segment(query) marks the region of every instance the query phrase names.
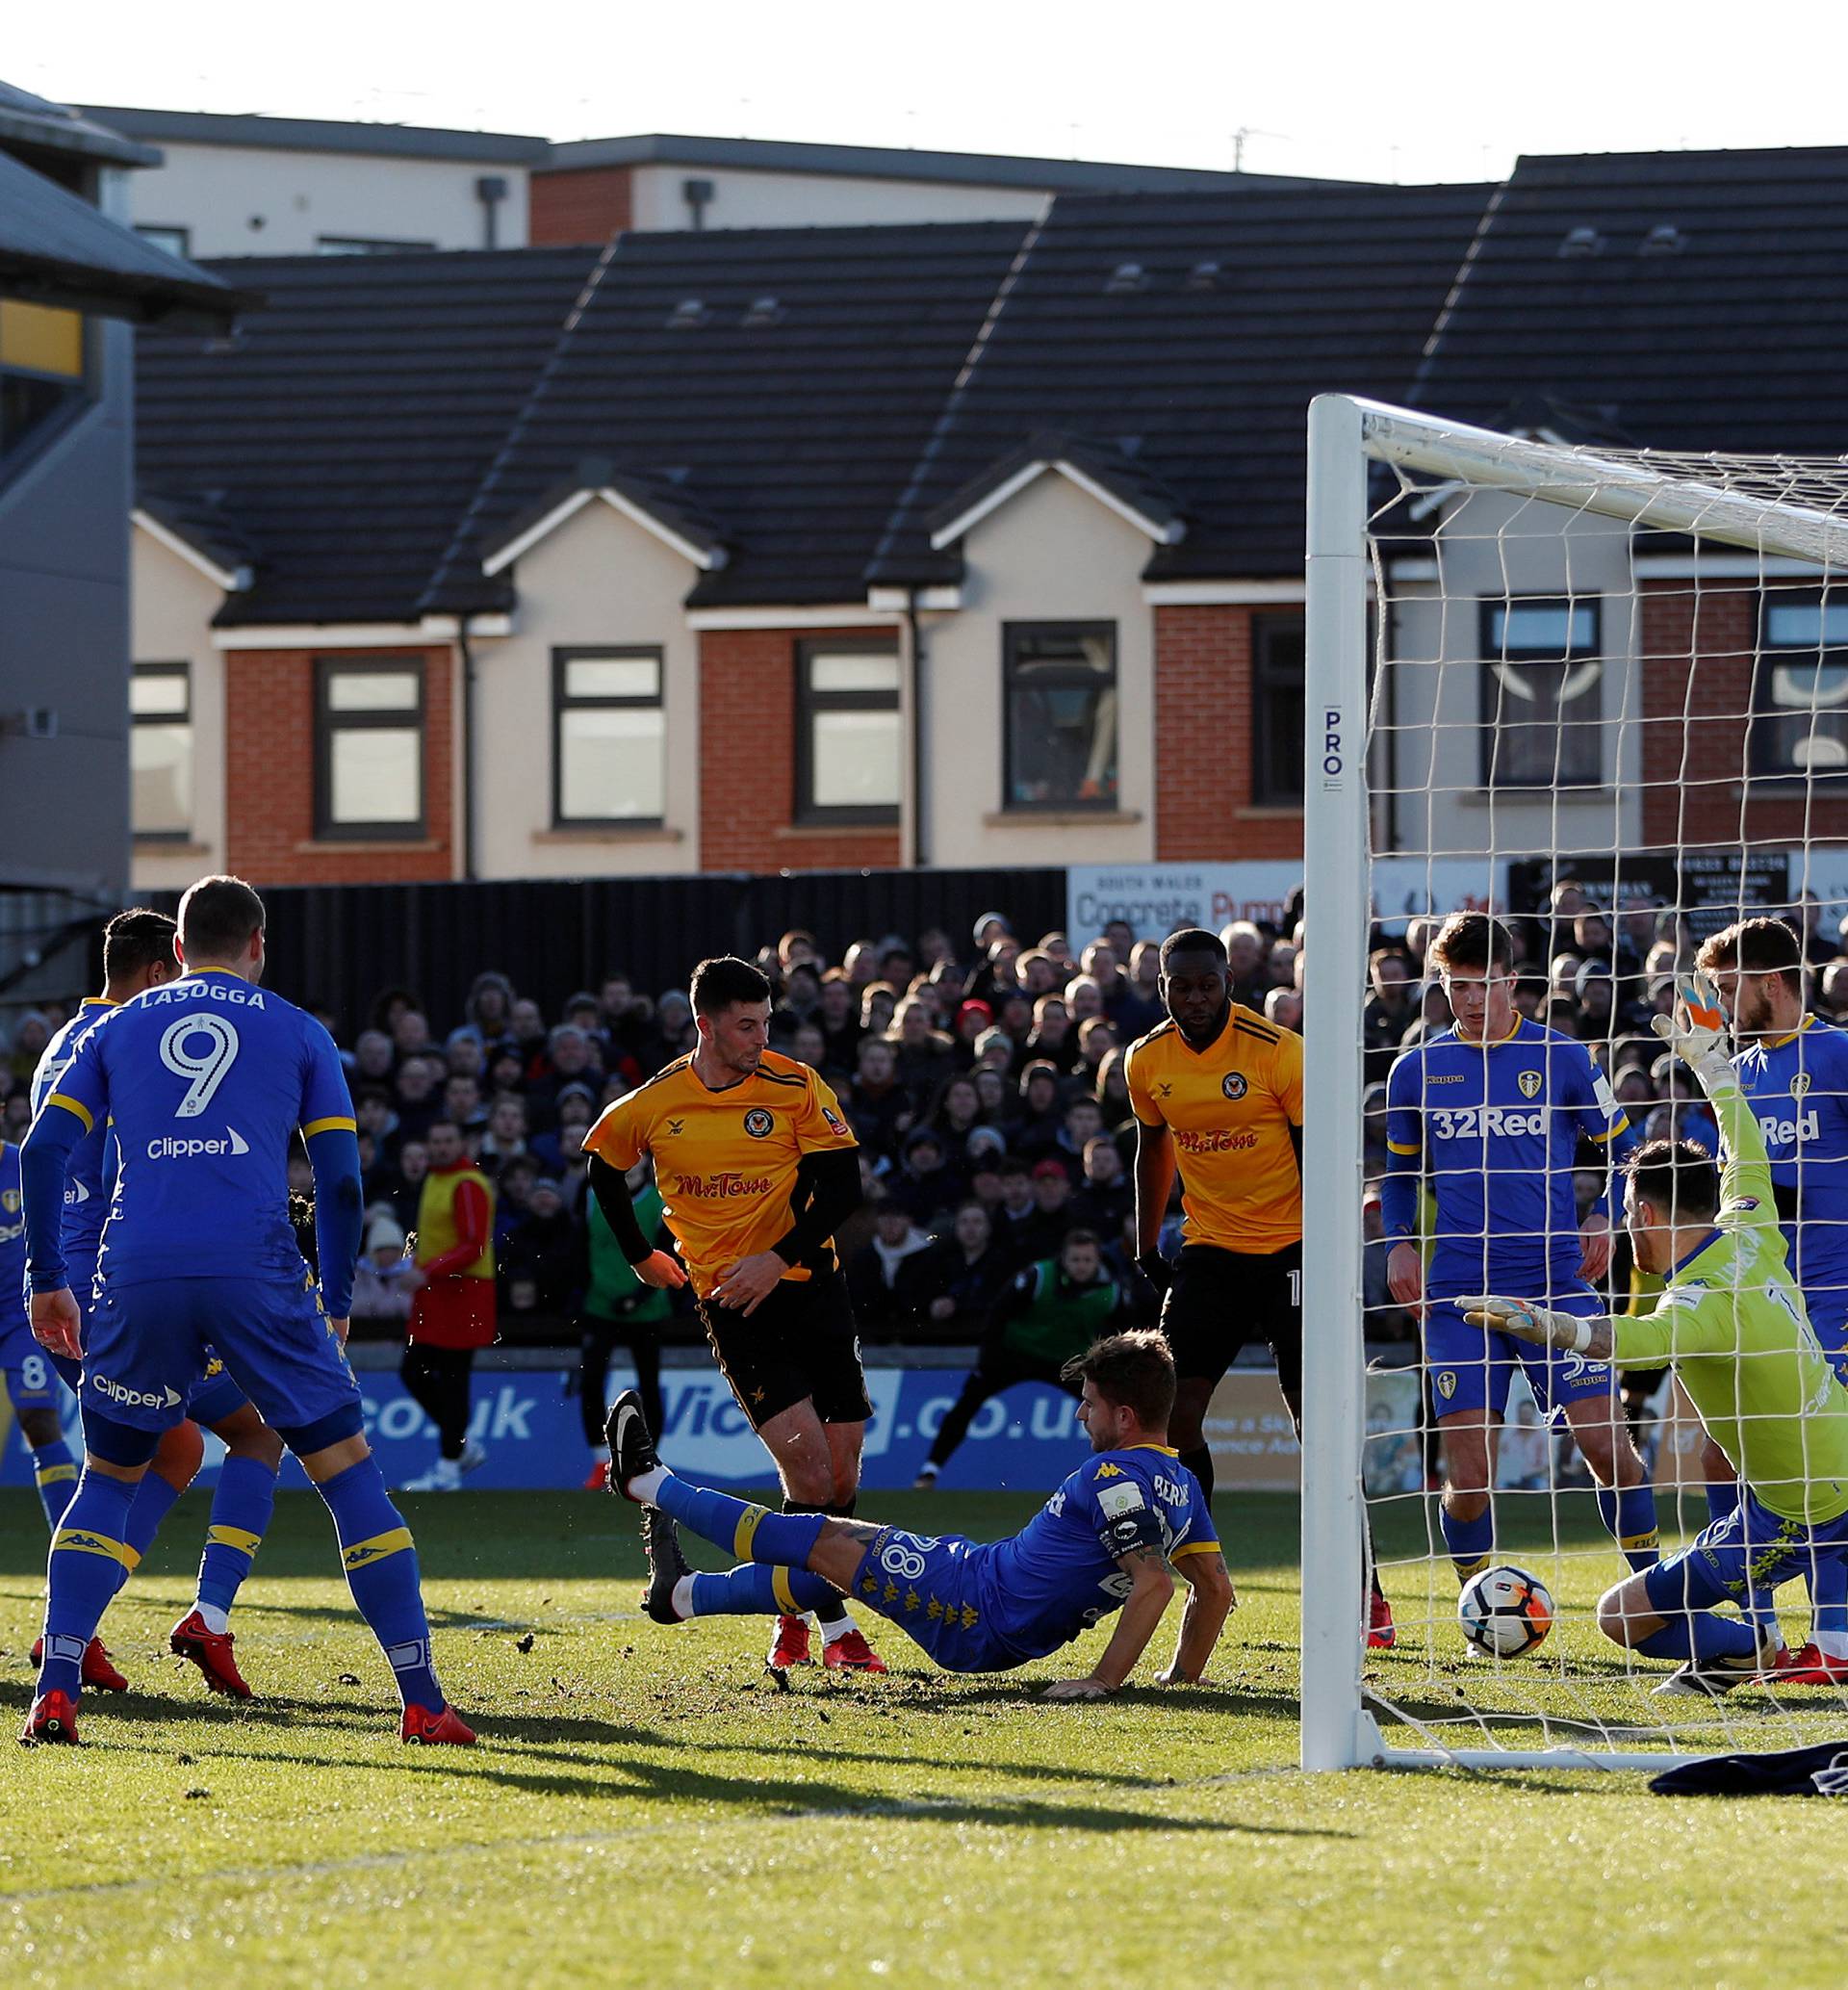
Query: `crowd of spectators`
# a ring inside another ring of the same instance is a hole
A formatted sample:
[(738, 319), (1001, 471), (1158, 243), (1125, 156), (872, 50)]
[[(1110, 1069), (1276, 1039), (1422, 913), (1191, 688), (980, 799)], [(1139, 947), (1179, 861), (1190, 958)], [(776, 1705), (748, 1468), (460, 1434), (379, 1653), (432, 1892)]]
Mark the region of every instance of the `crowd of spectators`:
[[(1115, 921), (1096, 937), (1023, 936), (997, 911), (961, 937), (942, 930), (856, 940), (833, 962), (808, 931), (788, 931), (756, 957), (775, 988), (770, 1045), (818, 1069), (834, 1089), (860, 1143), (865, 1202), (836, 1240), (867, 1341), (974, 1342), (1002, 1288), (1025, 1265), (1053, 1258), (1073, 1228), (1098, 1236), (1106, 1269), (1152, 1311), (1155, 1297), (1133, 1273), (1133, 1121), (1121, 1070), (1126, 1047), (1160, 1021), (1158, 936)], [(593, 1211), (578, 1160), (582, 1136), (603, 1106), (695, 1046), (695, 1022), (683, 989), (649, 995), (620, 971), (548, 1007), (501, 971), (477, 974), (459, 1019), (432, 1019), (413, 990), (387, 989), (356, 1031), (322, 1013), (343, 1047), (354, 1101), (369, 1210), (355, 1314), (359, 1331), (398, 1331), (412, 1303), (400, 1263), (428, 1166), (427, 1131), (451, 1120), (495, 1188), (496, 1278), (503, 1335), (566, 1340), (587, 1284)], [(1647, 1023), (1671, 1004), (1675, 970), (1690, 966), (1699, 937), (1684, 916), (1636, 897), (1606, 909), (1568, 879), (1537, 915), (1513, 917), (1519, 1010), (1588, 1043), (1642, 1131), (1713, 1139), (1710, 1118)], [(1396, 1055), (1450, 1022), (1443, 988), (1424, 967), (1439, 919), (1413, 918), (1399, 931), (1373, 931), (1364, 1020), (1365, 1157), (1370, 1185), (1385, 1171), (1385, 1076)], [(1235, 998), (1289, 1029), (1302, 1027), (1303, 933), (1299, 893), (1275, 923), (1237, 921), (1223, 929)], [(1811, 1003), (1829, 1020), (1848, 1019), (1848, 935), (1826, 935), (1812, 898), (1791, 913), (1811, 968)], [(0, 1133), (22, 1137), (31, 1070), (61, 1017), (50, 1009), (23, 1016), (0, 1063)], [(1384, 1293), (1383, 1250), (1368, 1252), (1370, 1333), (1410, 1334)], [(1369, 1193), (1369, 1238), (1377, 1239), (1376, 1197)], [(1585, 1200), (1603, 1185), (1588, 1169)]]

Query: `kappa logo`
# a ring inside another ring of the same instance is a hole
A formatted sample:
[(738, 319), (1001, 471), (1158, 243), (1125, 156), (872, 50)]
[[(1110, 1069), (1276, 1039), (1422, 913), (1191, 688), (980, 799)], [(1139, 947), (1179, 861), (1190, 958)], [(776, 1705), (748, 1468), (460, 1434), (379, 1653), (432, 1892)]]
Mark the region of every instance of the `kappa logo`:
[(1221, 1090), (1227, 1100), (1237, 1101), (1245, 1096), (1248, 1088), (1245, 1076), (1242, 1073), (1234, 1072), (1226, 1074), (1222, 1080)]
[(1543, 1080), (1542, 1073), (1534, 1069), (1519, 1073), (1517, 1080), (1518, 1088), (1524, 1097), (1530, 1099), (1536, 1097), (1542, 1088)]
[(1456, 1390), (1458, 1379), (1454, 1371), (1446, 1370), (1438, 1373), (1433, 1380), (1439, 1394), (1448, 1401), (1453, 1396)]
[(1095, 1475), (1096, 1479), (1100, 1481), (1122, 1476), (1121, 1469), (1108, 1462), (1099, 1467)]
[(755, 1139), (761, 1139), (770, 1134), (774, 1126), (774, 1118), (771, 1112), (763, 1108), (752, 1108), (744, 1115), (743, 1127), (747, 1135)]

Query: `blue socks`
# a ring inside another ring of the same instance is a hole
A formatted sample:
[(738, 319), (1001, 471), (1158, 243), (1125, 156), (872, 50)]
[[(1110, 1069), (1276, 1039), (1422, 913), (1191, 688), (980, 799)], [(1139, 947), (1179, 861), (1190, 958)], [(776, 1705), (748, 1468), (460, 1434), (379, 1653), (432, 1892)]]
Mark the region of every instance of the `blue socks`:
[(1810, 1640), (1827, 1655), (1838, 1661), (1848, 1657), (1848, 1557), (1838, 1554), (1819, 1554), (1806, 1572), (1811, 1604)]
[(117, 1583), (118, 1589), (139, 1564), (180, 1494), (160, 1473), (150, 1469), (144, 1475), (136, 1488), (127, 1518), (124, 1544), (125, 1550)]
[(258, 1460), (228, 1455), (223, 1460), (212, 1503), (206, 1544), (200, 1564), (197, 1596), (199, 1604), (229, 1615), (271, 1519), (279, 1474)]
[(1462, 1519), (1453, 1514), (1447, 1504), (1440, 1504), (1439, 1518), (1447, 1548), (1452, 1558), (1459, 1581), (1465, 1582), (1490, 1564), (1494, 1545), (1494, 1525), (1492, 1506), (1487, 1506), (1476, 1519)]
[(55, 1533), (76, 1491), (79, 1475), (78, 1465), (67, 1446), (61, 1437), (33, 1450), (35, 1484), (46, 1515), (48, 1527)]
[(794, 1615), (838, 1606), (838, 1592), (822, 1578), (805, 1570), (748, 1563), (724, 1574), (699, 1573), (690, 1578), (691, 1615), (697, 1616), (727, 1615)]
[(122, 1577), (129, 1513), (138, 1488), (134, 1484), (96, 1473), (85, 1473), (53, 1536), (48, 1564), (48, 1589), (42, 1664), (37, 1693), (63, 1692), (75, 1700), (80, 1693), (82, 1656)]
[(688, 1483), (667, 1473), (648, 1499), (694, 1533), (739, 1559), (801, 1570), (829, 1518), (823, 1513), (772, 1513), (765, 1509)]
[(419, 1567), (412, 1538), (389, 1495), (377, 1460), (368, 1457), (317, 1487), (334, 1519), (349, 1588), (356, 1606), (373, 1632), (391, 1664), (403, 1703), (440, 1713), (447, 1704), (432, 1668), (427, 1622), (421, 1593)]
[(1707, 1612), (1696, 1612), (1691, 1616), (1678, 1615), (1670, 1618), (1664, 1627), (1631, 1647), (1644, 1656), (1704, 1662), (1716, 1657), (1747, 1656), (1758, 1650), (1757, 1629), (1746, 1619), (1723, 1618)]
[(1646, 1481), (1631, 1487), (1596, 1487), (1597, 1504), (1605, 1527), (1615, 1538), (1630, 1568), (1639, 1572), (1654, 1565), (1661, 1559), (1653, 1486)]

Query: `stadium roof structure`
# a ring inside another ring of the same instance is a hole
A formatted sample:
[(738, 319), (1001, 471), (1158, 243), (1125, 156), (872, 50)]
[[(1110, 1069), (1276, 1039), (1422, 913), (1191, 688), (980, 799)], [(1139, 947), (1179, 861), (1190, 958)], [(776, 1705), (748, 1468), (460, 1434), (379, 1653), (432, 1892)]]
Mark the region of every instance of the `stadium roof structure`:
[(544, 137), (366, 121), (353, 121), (250, 115), (201, 113), (120, 106), (86, 106), (84, 116), (115, 131), (143, 141), (393, 157), (439, 159), (486, 164), (539, 164), (545, 160), (551, 145)]
[(1848, 314), (1848, 147), (1524, 157), (1491, 210), (1412, 391), (1412, 404), (1482, 425), (1556, 427), (1564, 439), (1615, 440), (1670, 450), (1833, 454), (1848, 450), (1848, 370), (1842, 366), (1841, 326)]

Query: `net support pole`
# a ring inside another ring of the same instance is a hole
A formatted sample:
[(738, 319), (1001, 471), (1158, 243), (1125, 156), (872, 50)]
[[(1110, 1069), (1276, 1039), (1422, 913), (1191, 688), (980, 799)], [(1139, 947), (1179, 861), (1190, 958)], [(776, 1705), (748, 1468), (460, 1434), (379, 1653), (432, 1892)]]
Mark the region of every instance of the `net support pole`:
[(1309, 410), (1305, 707), (1305, 995), (1302, 1547), (1301, 1766), (1316, 1770), (1354, 1767), (1373, 1752), (1373, 1723), (1361, 1706), (1364, 1381), (1360, 1187), (1362, 1119), (1361, 1008), (1370, 920), (1367, 738), (1367, 470), (1361, 407), (1346, 396), (1321, 396)]

